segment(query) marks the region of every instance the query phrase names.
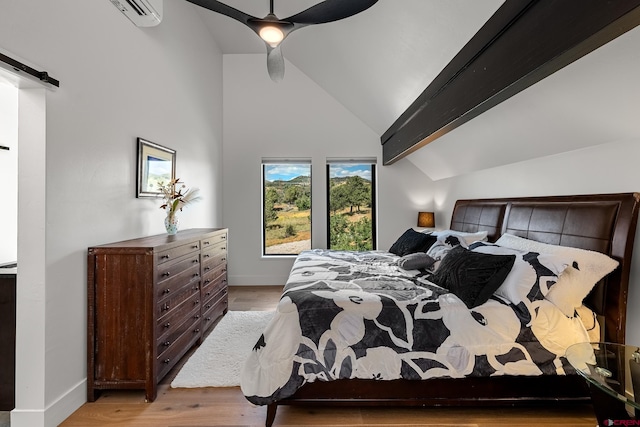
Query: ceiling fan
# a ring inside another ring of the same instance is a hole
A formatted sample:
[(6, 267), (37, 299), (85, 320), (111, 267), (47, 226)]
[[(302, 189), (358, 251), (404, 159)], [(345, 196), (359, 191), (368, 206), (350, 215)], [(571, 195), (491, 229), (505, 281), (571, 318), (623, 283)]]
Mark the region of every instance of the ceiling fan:
[(281, 42), (293, 31), (311, 24), (321, 24), (340, 20), (352, 16), (365, 10), (375, 4), (379, 0), (325, 0), (299, 13), (283, 19), (278, 18), (274, 13), (274, 0), (270, 0), (270, 13), (263, 18), (254, 17), (216, 0), (186, 0), (192, 3), (235, 19), (246, 25), (252, 30), (265, 42), (267, 50), (267, 69), (272, 80), (276, 82), (281, 81), (284, 76), (284, 60), (281, 49)]

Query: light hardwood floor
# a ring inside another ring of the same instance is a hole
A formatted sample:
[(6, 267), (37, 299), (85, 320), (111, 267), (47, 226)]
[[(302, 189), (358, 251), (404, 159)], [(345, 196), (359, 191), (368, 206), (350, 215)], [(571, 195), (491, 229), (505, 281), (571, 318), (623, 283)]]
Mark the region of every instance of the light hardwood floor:
[[(212, 427), (255, 427), (264, 426), (266, 408), (254, 406), (246, 401), (238, 387), (225, 388), (173, 389), (168, 385), (179, 370), (180, 364), (162, 381), (156, 401), (145, 404), (143, 391), (105, 391), (94, 403), (86, 403), (62, 423), (61, 427)], [(506, 426), (560, 426), (593, 427), (597, 424), (590, 405), (551, 405), (519, 408), (379, 408), (278, 407), (274, 427), (307, 426), (374, 426), (378, 425), (429, 426), (474, 426), (483, 427)], [(229, 309), (238, 311), (259, 310), (274, 310), (283, 287), (230, 287), (229, 296)]]

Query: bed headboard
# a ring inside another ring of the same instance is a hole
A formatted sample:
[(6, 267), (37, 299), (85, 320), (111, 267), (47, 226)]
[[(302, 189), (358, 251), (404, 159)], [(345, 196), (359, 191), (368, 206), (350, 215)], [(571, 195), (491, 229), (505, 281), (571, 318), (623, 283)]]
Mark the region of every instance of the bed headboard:
[(487, 231), (489, 240), (495, 242), (504, 232), (541, 242), (586, 249), (604, 253), (619, 261), (619, 267), (604, 280), (595, 287), (585, 302), (598, 314), (604, 318), (603, 332), (605, 341), (620, 343), (625, 343), (626, 311), (630, 267), (638, 217), (640, 193), (621, 193), (613, 194), (492, 199), (458, 200), (455, 205), (451, 221), (451, 229), (470, 232)]

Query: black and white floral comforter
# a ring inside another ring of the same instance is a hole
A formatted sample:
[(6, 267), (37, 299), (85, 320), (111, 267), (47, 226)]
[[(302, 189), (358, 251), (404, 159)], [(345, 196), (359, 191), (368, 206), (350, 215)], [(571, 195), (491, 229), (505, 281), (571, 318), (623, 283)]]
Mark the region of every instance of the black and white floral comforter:
[(269, 404), (292, 395), (305, 382), (352, 378), (388, 380), (403, 378), (417, 380), (439, 377), (475, 377), (479, 376), (565, 374), (571, 369), (563, 356), (567, 347), (575, 342), (588, 341), (588, 336), (579, 320), (566, 317), (551, 303), (542, 300), (537, 306), (535, 317), (508, 301), (494, 296), (487, 302), (471, 310), (456, 296), (428, 281), (424, 271), (402, 269), (396, 265), (398, 257), (390, 253), (378, 251), (356, 253), (316, 249), (302, 252), (296, 260), (273, 319), (267, 327), (248, 358), (242, 374), (241, 387), (248, 400), (259, 405)]

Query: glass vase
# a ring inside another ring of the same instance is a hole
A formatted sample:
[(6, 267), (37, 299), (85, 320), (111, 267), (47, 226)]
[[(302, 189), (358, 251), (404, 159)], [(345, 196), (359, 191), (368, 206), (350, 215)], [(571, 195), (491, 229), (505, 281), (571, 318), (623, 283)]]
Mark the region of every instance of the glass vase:
[(166, 231), (169, 235), (174, 235), (178, 232), (178, 228), (179, 224), (178, 217), (175, 213), (171, 214), (172, 213), (168, 213), (164, 220), (165, 227)]

